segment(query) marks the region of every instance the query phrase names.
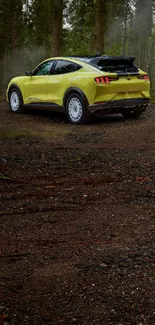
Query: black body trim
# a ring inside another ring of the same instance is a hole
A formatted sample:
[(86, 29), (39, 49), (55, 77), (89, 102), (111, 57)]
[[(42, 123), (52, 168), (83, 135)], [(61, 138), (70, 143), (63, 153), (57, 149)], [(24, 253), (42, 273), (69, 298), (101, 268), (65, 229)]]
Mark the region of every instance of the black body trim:
[(132, 109), (135, 111), (140, 110), (144, 110), (144, 112), (146, 108), (150, 103), (150, 99), (148, 98), (138, 98), (134, 99), (126, 99), (111, 101), (103, 103), (94, 103), (93, 105), (89, 105), (88, 108), (91, 113), (94, 113), (98, 111), (105, 111), (105, 114), (119, 112), (119, 111), (121, 112), (122, 110), (127, 108), (127, 107)]
[(89, 55), (81, 56), (83, 55), (77, 55), (67, 56), (67, 58), (71, 58), (78, 59), (85, 62), (90, 63), (97, 64), (101, 59), (106, 60), (123, 60), (130, 61), (134, 62), (135, 58), (136, 57), (130, 56), (132, 57), (128, 56), (117, 56), (101, 55), (100, 54), (98, 55), (93, 56)]
[(11, 84), (11, 85), (8, 91), (8, 94), (9, 96), (9, 92), (14, 88), (18, 89), (22, 95), (20, 88), (15, 84)]
[(116, 71), (117, 76), (121, 77), (122, 76), (128, 76), (126, 77), (134, 76), (138, 76), (141, 74), (138, 72), (118, 72)]
[(64, 107), (52, 102), (33, 102), (31, 103), (22, 105), (26, 108), (36, 108), (47, 109), (47, 110), (49, 109), (55, 111), (61, 112), (65, 112), (65, 111)]
[(63, 102), (63, 106), (65, 107), (67, 99), (69, 96), (70, 95), (73, 93), (78, 93), (83, 99), (88, 106), (89, 104), (88, 100), (86, 96), (81, 89), (80, 89), (76, 87), (70, 87), (66, 92), (64, 95)]

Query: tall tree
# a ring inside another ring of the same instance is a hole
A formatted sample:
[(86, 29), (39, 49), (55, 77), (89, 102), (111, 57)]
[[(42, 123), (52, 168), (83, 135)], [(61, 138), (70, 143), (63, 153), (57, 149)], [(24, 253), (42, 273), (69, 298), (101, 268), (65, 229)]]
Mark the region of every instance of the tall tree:
[(59, 0), (58, 3), (56, 0), (54, 3), (53, 10), (53, 14), (52, 35), (52, 56), (57, 56), (61, 54), (62, 42), (62, 37), (63, 19), (63, 6), (64, 4), (63, 0)]
[(0, 0), (0, 58), (1, 62), (0, 69), (1, 76), (5, 75), (5, 81), (2, 77), (4, 84), (13, 75), (19, 73), (23, 73), (23, 69), (29, 66), (33, 66), (43, 59), (49, 56), (80, 54), (89, 54), (97, 52), (113, 55), (120, 55), (124, 53), (136, 56), (137, 64), (145, 70), (148, 70), (153, 84), (155, 84), (155, 23), (153, 18), (155, 13), (155, 0), (45, 0)]
[(34, 43), (45, 48), (49, 55), (55, 56), (60, 54), (61, 52), (62, 35), (63, 21), (63, 15), (64, 1), (62, 0), (57, 1), (55, 0), (46, 0), (46, 2), (43, 0), (33, 0), (32, 4), (31, 13), (31, 17), (32, 33), (34, 41)]
[(2, 80), (1, 84), (7, 84), (8, 80), (14, 75), (17, 74), (17, 66), (19, 65), (18, 58), (18, 49), (20, 49), (22, 45), (23, 41), (22, 33), (23, 29), (23, 0), (13, 0), (15, 1), (10, 0), (6, 1), (4, 0), (0, 0), (0, 61), (1, 59), (0, 71)]
[(134, 22), (135, 38), (135, 52), (137, 60), (138, 65), (143, 67), (143, 69), (147, 69), (148, 63), (148, 53), (150, 40), (152, 35), (153, 19), (153, 0), (137, 0), (136, 3), (135, 24)]
[(0, 0), (0, 27), (1, 25), (0, 32), (0, 43), (3, 44), (2, 52), (0, 53), (4, 54), (8, 53), (10, 51), (13, 57), (17, 57), (17, 48), (20, 46), (22, 33), (22, 27), (23, 27), (22, 23), (22, 19), (23, 1), (21, 0), (13, 0), (15, 1), (10, 0), (4, 1), (6, 0)]
[(23, 1), (21, 0), (15, 0), (13, 1), (8, 1), (9, 7), (9, 11), (11, 14), (11, 18), (9, 15), (10, 23), (11, 23), (10, 25), (11, 47), (11, 52), (14, 59), (17, 59), (18, 46), (20, 45), (21, 32), (22, 28), (22, 19)]
[(104, 47), (105, 49), (104, 42), (104, 38), (106, 26), (105, 20), (106, 22), (106, 0), (96, 0), (95, 13), (95, 30), (94, 34), (95, 38), (94, 46), (95, 52), (99, 52), (104, 53)]
[(53, 4), (51, 0), (45, 0), (47, 1), (41, 0), (33, 0), (30, 12), (30, 21), (29, 21), (31, 28), (31, 32), (32, 38), (31, 42), (33, 41), (35, 45), (40, 46), (47, 48), (49, 45), (49, 36), (52, 32), (52, 22), (53, 8)]

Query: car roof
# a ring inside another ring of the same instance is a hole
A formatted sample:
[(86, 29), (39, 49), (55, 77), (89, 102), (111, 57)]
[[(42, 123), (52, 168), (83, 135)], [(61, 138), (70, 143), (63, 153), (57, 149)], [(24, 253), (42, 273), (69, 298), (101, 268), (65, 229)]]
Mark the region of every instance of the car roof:
[(133, 60), (134, 62), (135, 57), (123, 56), (112, 56), (96, 54), (97, 55), (73, 55), (61, 57), (54, 57), (46, 60), (46, 61), (52, 59), (57, 60), (61, 60), (70, 59), (74, 61), (75, 60), (81, 61), (85, 63), (91, 64), (92, 65), (96, 65), (102, 60), (108, 61), (113, 60), (125, 60), (129, 61)]
[(96, 65), (102, 60), (108, 61), (113, 60), (127, 60), (131, 61), (132, 59), (134, 62), (135, 57), (119, 56), (112, 56), (96, 54), (95, 56), (88, 55), (86, 56), (69, 56), (65, 58), (71, 58), (79, 60), (89, 64)]
[[(60, 57), (60, 56), (58, 57), (50, 57), (47, 59), (43, 61), (34, 68), (34, 70), (41, 64), (42, 64), (51, 60), (57, 61), (62, 60), (60, 61), (65, 61), (65, 60), (70, 62), (78, 64), (84, 67), (86, 67), (86, 66), (94, 70), (99, 73), (100, 71), (97, 66), (94, 66), (96, 65), (90, 63), (90, 62), (86, 60), (85, 61), (86, 57), (82, 56), (64, 56)], [(89, 56), (89, 59), (94, 58), (93, 56)], [(88, 59), (88, 55), (87, 58)]]
[(104, 61), (108, 61), (107, 63), (109, 64), (114, 63), (110, 61), (115, 61), (117, 64), (117, 62), (122, 60), (124, 61), (128, 61), (133, 62), (135, 59), (135, 57), (121, 56), (112, 56), (96, 54), (96, 55), (92, 56), (94, 55), (73, 55), (69, 56), (57, 57), (49, 58), (42, 62), (42, 63), (50, 60), (54, 60), (56, 61), (61, 60), (65, 60), (70, 61), (74, 63), (78, 63), (80, 66), (80, 61), (83, 67), (86, 65), (97, 72), (101, 71), (99, 67), (99, 64), (100, 66), (102, 60)]

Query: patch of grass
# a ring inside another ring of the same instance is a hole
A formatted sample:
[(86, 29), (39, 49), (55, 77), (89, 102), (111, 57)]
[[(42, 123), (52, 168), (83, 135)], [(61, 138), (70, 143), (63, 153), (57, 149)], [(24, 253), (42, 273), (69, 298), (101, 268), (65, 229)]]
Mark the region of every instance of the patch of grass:
[(0, 123), (0, 139), (19, 139), (29, 137), (47, 138), (52, 139), (52, 138), (57, 139), (61, 139), (65, 138), (68, 134), (72, 132), (73, 127), (69, 124), (64, 124), (58, 121), (59, 122), (47, 120), (46, 116), (37, 114), (33, 116), (34, 115), (22, 114), (14, 114), (9, 112), (8, 105), (2, 102), (0, 109), (0, 116), (1, 114)]
[(26, 131), (25, 133), (22, 129), (21, 131), (19, 130), (14, 130), (4, 129), (6, 130), (1, 130), (0, 133), (0, 139), (16, 139), (16, 140), (27, 137), (32, 136), (31, 133)]
[(68, 128), (62, 128), (50, 126), (52, 127), (47, 129), (46, 126), (43, 130), (39, 130), (37, 129), (33, 130), (33, 125), (31, 129), (29, 125), (29, 128), (25, 129), (26, 128), (10, 130), (8, 127), (3, 129), (1, 126), (0, 135), (0, 139), (13, 139), (17, 140), (28, 137), (50, 138), (61, 138), (66, 136), (69, 132), (70, 131), (66, 129)]
[(155, 97), (153, 98), (151, 98), (151, 104), (155, 104)]
[(68, 135), (70, 133), (69, 129), (62, 127), (52, 127), (47, 129), (46, 127), (44, 131), (40, 133), (40, 136), (46, 138), (50, 138), (55, 137), (53, 138), (62, 137)]
[(0, 102), (5, 102), (6, 100), (6, 90), (0, 90)]

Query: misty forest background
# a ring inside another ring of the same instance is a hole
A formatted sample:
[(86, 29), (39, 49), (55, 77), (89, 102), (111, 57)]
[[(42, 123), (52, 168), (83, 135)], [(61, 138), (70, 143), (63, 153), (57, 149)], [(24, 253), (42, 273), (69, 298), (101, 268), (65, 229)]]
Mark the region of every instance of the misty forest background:
[(155, 97), (155, 0), (0, 0), (0, 73), (1, 77), (0, 82), (0, 90), (2, 94), (5, 90), (8, 82), (13, 76), (24, 74), (26, 69), (34, 68), (39, 62), (49, 57), (56, 56), (76, 55), (81, 54), (94, 54), (98, 52), (109, 55), (132, 55), (136, 57), (136, 64), (144, 70), (148, 72), (151, 80), (152, 95)]

